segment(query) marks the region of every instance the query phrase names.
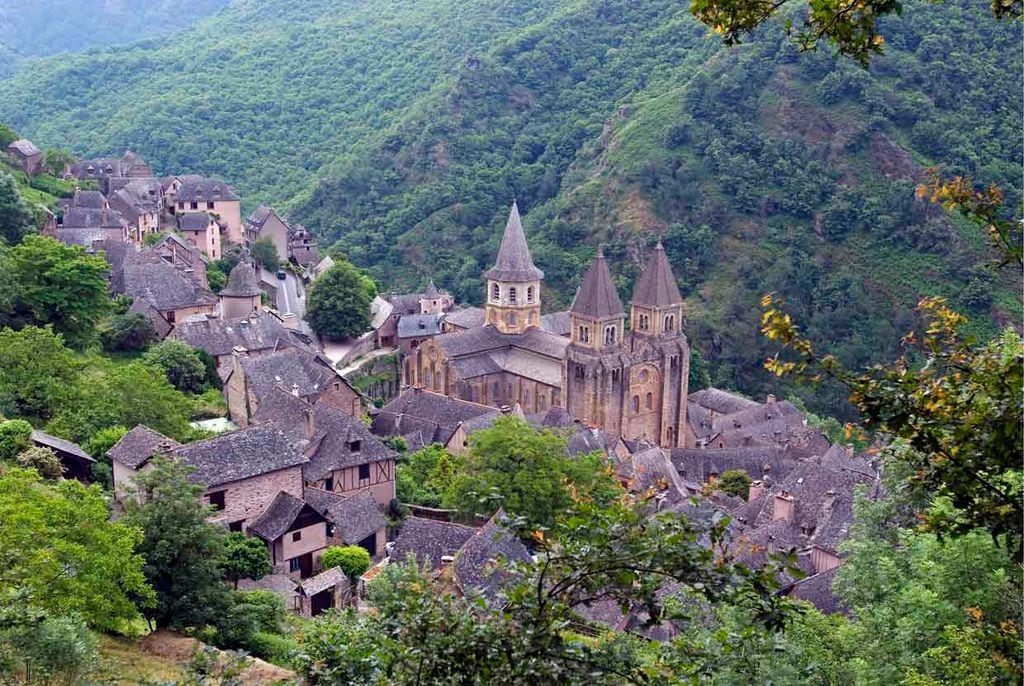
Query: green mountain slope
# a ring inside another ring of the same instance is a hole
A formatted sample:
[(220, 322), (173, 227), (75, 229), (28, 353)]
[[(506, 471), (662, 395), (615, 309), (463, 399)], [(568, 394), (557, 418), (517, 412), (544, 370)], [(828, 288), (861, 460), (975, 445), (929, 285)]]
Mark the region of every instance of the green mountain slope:
[[(768, 290), (787, 296), (811, 334), (854, 363), (889, 356), (914, 320), (912, 307), (921, 294), (943, 294), (974, 317), (983, 336), (1019, 315), (1018, 285), (1001, 282), (979, 266), (986, 259), (983, 236), (913, 198), (913, 188), (928, 164), (1004, 186), (1013, 207), (1019, 202), (1020, 116), (1021, 64), (1017, 26), (997, 26), (976, 3), (913, 4), (886, 28), (887, 54), (867, 72), (823, 53), (798, 55), (776, 25), (738, 49), (725, 49), (676, 2), (435, 0), (421, 2), (237, 0), (229, 8), (160, 44), (29, 63), (0, 87), (0, 118), (44, 143), (96, 154), (132, 147), (161, 169), (219, 174), (234, 181), (247, 198), (284, 205), (372, 272), (385, 289), (414, 287), (431, 275), (463, 299), (480, 300), (479, 274), (492, 257), (509, 200), (518, 197), (538, 263), (548, 274), (547, 303), (565, 307), (597, 243), (603, 242), (624, 295), (654, 237), (663, 237), (690, 305), (690, 331), (718, 384), (760, 394), (779, 385), (759, 367), (766, 351), (757, 333), (757, 301)], [(797, 389), (819, 412), (848, 413), (838, 389)]]

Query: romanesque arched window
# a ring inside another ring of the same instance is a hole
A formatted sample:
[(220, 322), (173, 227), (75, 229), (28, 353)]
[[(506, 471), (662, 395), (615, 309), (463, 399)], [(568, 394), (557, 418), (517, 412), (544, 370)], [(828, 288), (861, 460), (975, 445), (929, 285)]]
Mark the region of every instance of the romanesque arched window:
[(651, 410), (653, 406), (652, 399), (653, 401), (652, 393), (648, 392), (645, 397), (645, 409)]
[(517, 291), (516, 287), (512, 286), (513, 287), (509, 287), (508, 293), (509, 301), (512, 305), (517, 303)]
[(533, 286), (527, 286), (527, 293), (526, 297), (527, 299), (527, 303), (534, 303), (534, 290)]
[(649, 318), (647, 314), (640, 314), (638, 318), (638, 328), (643, 331), (648, 330), (649, 326)]
[(634, 395), (632, 399), (632, 404), (633, 414), (639, 414), (640, 410), (640, 395)]
[(589, 327), (581, 325), (578, 329), (578, 335), (579, 341), (585, 343), (589, 342)]
[(664, 317), (664, 331), (670, 333), (675, 331), (675, 319), (674, 315), (670, 314)]
[(614, 344), (616, 340), (616, 326), (609, 326), (605, 328), (605, 335), (604, 340), (605, 344)]
[(497, 303), (500, 299), (500, 286), (496, 283), (492, 284), (491, 291), (491, 300)]

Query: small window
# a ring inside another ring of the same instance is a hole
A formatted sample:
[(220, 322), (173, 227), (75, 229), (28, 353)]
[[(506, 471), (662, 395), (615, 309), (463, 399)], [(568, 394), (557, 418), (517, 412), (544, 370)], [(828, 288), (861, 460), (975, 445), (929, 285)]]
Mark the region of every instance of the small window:
[(370, 464), (363, 464), (358, 466), (358, 476), (359, 480), (368, 480), (370, 477)]
[(300, 558), (296, 557), (289, 560), (289, 571), (294, 573), (295, 572), (301, 572), (301, 565)]
[(611, 379), (613, 383), (615, 383), (619, 382), (620, 378), (620, 370), (616, 369), (613, 369), (611, 373)]
[(325, 530), (326, 536), (329, 540), (335, 536), (335, 525), (330, 522), (325, 522)]
[(244, 520), (240, 520), (233, 522), (229, 523), (229, 532), (242, 532)]
[(605, 344), (614, 344), (616, 340), (616, 326), (609, 326), (605, 328), (605, 335), (604, 340)]
[(324, 480), (323, 485), (324, 490), (329, 491), (333, 491), (333, 477), (329, 477)]
[(585, 378), (585, 369), (584, 365), (575, 365), (575, 378), (580, 379)]
[(491, 291), (491, 297), (492, 301), (497, 302), (500, 300), (500, 289), (499, 285), (495, 283), (496, 284), (492, 284)]
[(292, 542), (297, 542), (301, 540), (302, 536), (302, 532), (300, 531), (296, 531), (292, 533)]
[(211, 210), (214, 209), (214, 202), (209, 202), (209, 200), (206, 204), (207, 209)]
[(678, 366), (678, 356), (674, 355), (670, 357), (670, 367), (673, 368), (677, 368)]
[(531, 285), (527, 289), (527, 303), (533, 303), (534, 301), (534, 289)]
[(640, 399), (639, 395), (634, 395), (632, 399), (632, 408), (634, 414), (638, 414), (640, 410)]
[(589, 327), (583, 326), (578, 326), (578, 337), (580, 341), (584, 343), (589, 342)]
[(360, 452), (361, 448), (361, 440), (348, 441), (348, 448), (350, 452)]
[(208, 494), (208, 499), (209, 503), (216, 511), (221, 511), (225, 509), (225, 499), (226, 491), (219, 491)]
[(512, 305), (517, 303), (517, 291), (516, 287), (509, 287), (509, 301)]
[(652, 393), (648, 392), (646, 395), (645, 400), (645, 408), (649, 410), (652, 409)]
[(498, 382), (492, 382), (492, 399), (497, 399), (500, 394), (500, 387)]
[(198, 203), (196, 202), (191, 202), (190, 205), (190, 209), (195, 210), (199, 209), (198, 208)]
[(547, 409), (547, 401), (546, 396), (542, 395), (538, 396), (539, 407), (542, 411)]

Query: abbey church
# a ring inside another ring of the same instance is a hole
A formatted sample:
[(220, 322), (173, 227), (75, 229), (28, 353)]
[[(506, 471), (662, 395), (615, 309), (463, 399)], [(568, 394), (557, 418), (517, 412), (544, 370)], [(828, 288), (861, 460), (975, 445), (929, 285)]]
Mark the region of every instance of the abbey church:
[(659, 242), (634, 287), (630, 305), (628, 331), (625, 324), (627, 314), (615, 288), (606, 262), (600, 250), (585, 275), (567, 314), (568, 330), (554, 331), (541, 315), (543, 272), (534, 265), (517, 207), (513, 204), (494, 266), (484, 273), (486, 300), (482, 324), (428, 338), (412, 352), (404, 371), (406, 384), (460, 399), (497, 407), (519, 405), (525, 413), (544, 413), (559, 407), (584, 424), (628, 440), (643, 438), (664, 447), (683, 447), (690, 349), (683, 330), (683, 302), (663, 248)]

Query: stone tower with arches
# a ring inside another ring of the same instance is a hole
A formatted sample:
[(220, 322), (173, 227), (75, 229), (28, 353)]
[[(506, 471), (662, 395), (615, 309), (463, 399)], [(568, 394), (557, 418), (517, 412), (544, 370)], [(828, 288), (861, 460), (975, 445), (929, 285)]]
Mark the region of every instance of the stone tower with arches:
[(516, 202), (513, 201), (500, 248), (494, 266), (484, 273), (486, 288), (485, 322), (504, 334), (518, 334), (540, 325), (542, 271), (533, 264)]

